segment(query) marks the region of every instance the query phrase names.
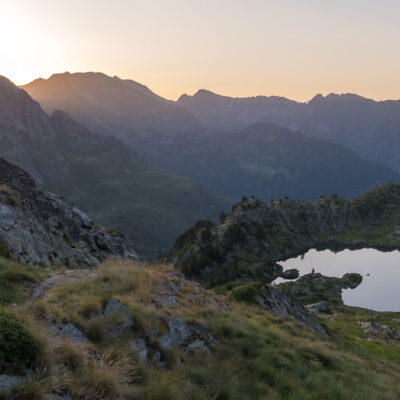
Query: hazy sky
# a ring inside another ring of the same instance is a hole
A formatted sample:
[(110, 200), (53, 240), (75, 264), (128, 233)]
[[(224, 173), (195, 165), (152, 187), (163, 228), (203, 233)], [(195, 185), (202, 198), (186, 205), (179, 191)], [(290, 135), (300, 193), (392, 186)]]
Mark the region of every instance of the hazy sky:
[(300, 100), (309, 100), (315, 93), (352, 92), (377, 99), (400, 98), (400, 0), (138, 0), (0, 0), (0, 73), (20, 85), (38, 77), (47, 77), (56, 72), (99, 71), (142, 82), (162, 96), (174, 99), (184, 92), (191, 94), (202, 88), (233, 96), (280, 95)]

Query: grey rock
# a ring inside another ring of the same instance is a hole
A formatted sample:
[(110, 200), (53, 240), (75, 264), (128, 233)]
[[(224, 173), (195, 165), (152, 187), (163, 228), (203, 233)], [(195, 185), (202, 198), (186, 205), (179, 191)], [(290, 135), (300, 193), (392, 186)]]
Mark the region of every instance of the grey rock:
[(78, 329), (75, 325), (68, 321), (66, 321), (56, 324), (51, 324), (47, 326), (47, 330), (50, 335), (55, 338), (61, 340), (67, 340), (75, 344), (80, 344), (89, 342), (88, 340), (81, 330)]
[(196, 340), (188, 345), (186, 349), (186, 353), (192, 353), (201, 352), (210, 353), (210, 351), (203, 340), (197, 339)]
[(300, 321), (312, 330), (320, 334), (324, 337), (328, 337), (326, 330), (315, 320), (305, 308), (300, 301), (299, 301), (292, 295), (271, 285), (262, 285), (260, 294), (257, 298), (257, 302), (265, 309), (287, 318), (292, 318)]
[(7, 231), (11, 229), (15, 224), (16, 222), (15, 218), (14, 213), (11, 209), (11, 208), (5, 205), (1, 205), (0, 208), (0, 227)]
[(314, 313), (323, 313), (332, 314), (332, 311), (330, 306), (328, 302), (326, 301), (321, 301), (319, 302), (307, 305), (306, 304), (306, 308), (309, 312)]
[(160, 296), (156, 296), (154, 300), (155, 300), (156, 304), (162, 307), (168, 307), (172, 308), (176, 307), (177, 303), (176, 302), (176, 298), (175, 296), (165, 295), (158, 295)]
[[(64, 264), (71, 268), (92, 267), (107, 258), (138, 258), (128, 240), (117, 231), (110, 231), (94, 226), (91, 219), (69, 202), (54, 194), (38, 190), (34, 181), (30, 175), (18, 167), (0, 158), (0, 220), (1, 234), (0, 241), (6, 244), (7, 254), (11, 259), (28, 264), (49, 266), (55, 264)], [(11, 207), (7, 203), (11, 196), (15, 204)]]
[(120, 312), (129, 313), (129, 309), (128, 307), (124, 305), (116, 299), (114, 298), (113, 298), (109, 300), (106, 306), (104, 311), (104, 315), (108, 315), (112, 313), (118, 313)]
[(166, 364), (163, 360), (162, 362), (162, 355), (160, 351), (158, 349), (154, 354), (152, 358), (153, 362), (154, 362), (160, 366), (165, 368)]
[[(110, 323), (104, 335), (109, 338), (117, 337), (127, 333), (131, 332), (134, 325), (129, 308), (124, 305), (116, 299), (112, 298), (114, 299), (110, 299), (106, 306), (105, 310), (103, 314), (103, 318), (111, 317)], [(115, 321), (112, 317), (114, 316), (116, 317)]]
[(74, 400), (71, 396), (66, 394), (64, 395), (56, 394), (54, 394), (50, 396), (50, 399), (55, 400)]
[(175, 295), (178, 291), (178, 287), (176, 283), (171, 280), (167, 280), (162, 283), (159, 283), (153, 286), (152, 291), (154, 293), (162, 295)]
[(173, 318), (168, 321), (169, 328), (169, 332), (161, 337), (159, 342), (162, 349), (168, 349), (180, 346), (184, 343), (191, 337), (193, 333), (193, 329), (186, 324), (182, 319), (178, 318)]
[(142, 361), (146, 360), (148, 353), (148, 349), (145, 340), (141, 338), (137, 339), (136, 339), (131, 342), (130, 345), (133, 350), (137, 351), (139, 356)]
[(299, 271), (296, 269), (290, 269), (282, 272), (281, 277), (288, 280), (297, 279), (299, 276)]
[(0, 394), (9, 394), (11, 391), (13, 389), (24, 382), (27, 379), (23, 376), (18, 376), (0, 375)]
[(79, 209), (77, 207), (73, 207), (72, 211), (81, 218), (82, 226), (87, 227), (85, 228), (90, 228), (92, 227), (94, 223), (93, 220), (84, 213)]

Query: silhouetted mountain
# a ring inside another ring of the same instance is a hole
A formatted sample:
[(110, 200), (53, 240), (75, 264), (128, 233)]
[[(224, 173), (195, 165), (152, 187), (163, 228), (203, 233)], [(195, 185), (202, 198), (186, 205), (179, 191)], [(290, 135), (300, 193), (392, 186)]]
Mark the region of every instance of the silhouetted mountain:
[(243, 129), (257, 122), (266, 122), (273, 123), (345, 145), (367, 159), (373, 160), (400, 171), (400, 101), (375, 101), (352, 94), (337, 95), (331, 94), (327, 96), (317, 95), (307, 103), (300, 103), (279, 97), (268, 97), (262, 96), (246, 98), (234, 98), (218, 95), (208, 91), (201, 90), (192, 96), (182, 95), (177, 103), (187, 110), (207, 126), (219, 129), (234, 131)]
[(46, 189), (60, 194), (73, 201), (81, 208), (106, 226), (119, 228), (132, 239), (136, 249), (141, 253), (148, 253), (152, 250), (166, 250), (173, 242), (176, 236), (197, 220), (208, 215), (212, 218), (217, 216), (226, 203), (208, 194), (198, 185), (184, 178), (159, 170), (137, 156), (133, 151), (117, 138), (104, 136), (93, 133), (63, 112), (57, 111), (50, 118), (24, 90), (18, 88), (6, 79), (0, 77), (0, 155), (22, 167), (34, 175), (35, 179)]
[(400, 175), (386, 167), (362, 158), (343, 146), (296, 132), (270, 124), (259, 123), (237, 133), (227, 133), (209, 129), (175, 137), (170, 143), (153, 147), (146, 156), (162, 167), (181, 175), (187, 176), (201, 183), (210, 191), (235, 202), (244, 195), (249, 196), (254, 195), (266, 201), (279, 197), (287, 196), (304, 200), (315, 200), (322, 193), (337, 193), (347, 198), (352, 198), (378, 185), (388, 181), (400, 183)]
[(106, 135), (113, 135), (128, 141), (147, 130), (147, 135), (151, 133), (163, 132), (163, 134), (181, 132), (202, 126), (197, 120), (185, 110), (174, 102), (165, 99), (155, 94), (145, 86), (131, 80), (123, 80), (116, 77), (110, 77), (101, 73), (76, 73), (72, 74), (68, 73), (52, 75), (48, 80), (38, 79), (23, 87), (33, 98), (40, 102), (43, 108), (50, 114), (56, 109), (64, 110), (91, 130)]

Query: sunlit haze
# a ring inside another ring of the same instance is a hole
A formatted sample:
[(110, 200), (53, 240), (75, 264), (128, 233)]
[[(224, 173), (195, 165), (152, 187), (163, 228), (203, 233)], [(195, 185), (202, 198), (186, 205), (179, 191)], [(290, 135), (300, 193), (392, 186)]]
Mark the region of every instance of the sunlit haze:
[(1, 52), (0, 73), (18, 84), (24, 84), (38, 77), (46, 78), (57, 72), (97, 71), (132, 79), (145, 84), (162, 96), (173, 99), (184, 93), (192, 94), (201, 88), (232, 96), (279, 95), (299, 100), (307, 100), (317, 93), (344, 93), (351, 92), (377, 99), (400, 98), (400, 53), (398, 49), (400, 38), (400, 2), (396, 0), (357, 0), (353, 1), (289, 0), (274, 1), (266, 0), (154, 0), (150, 1), (122, 0), (109, 1), (105, 0), (35, 0), (0, 0), (0, 46)]

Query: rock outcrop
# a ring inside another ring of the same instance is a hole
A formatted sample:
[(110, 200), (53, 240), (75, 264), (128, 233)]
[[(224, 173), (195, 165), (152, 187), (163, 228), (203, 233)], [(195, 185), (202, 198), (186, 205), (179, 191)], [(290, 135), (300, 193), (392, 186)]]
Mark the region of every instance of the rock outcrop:
[(350, 202), (335, 195), (322, 197), (313, 203), (284, 198), (267, 204), (255, 198), (243, 198), (242, 202), (234, 205), (230, 214), (222, 214), (218, 224), (208, 221), (200, 221), (177, 239), (175, 245), (167, 259), (190, 277), (200, 279), (202, 283), (211, 286), (218, 285), (237, 280), (245, 281), (258, 280), (270, 282), (280, 276), (296, 276), (295, 271), (285, 273), (277, 262), (302, 253), (312, 247), (338, 249), (348, 247), (385, 246), (392, 249), (400, 247), (400, 239), (395, 233), (399, 228), (396, 222), (400, 215), (400, 185), (384, 184)]
[(64, 264), (72, 268), (93, 266), (103, 259), (114, 257), (123, 258), (137, 258), (136, 254), (128, 240), (118, 232), (104, 229), (97, 227), (91, 219), (71, 203), (56, 195), (48, 192), (38, 190), (32, 177), (20, 168), (0, 158), (0, 248), (1, 254), (17, 261), (30, 264), (47, 266), (57, 264)]
[[(342, 278), (330, 277), (325, 276), (319, 273), (312, 273), (301, 276), (298, 280), (291, 282), (280, 283), (278, 286), (288, 292), (307, 305), (308, 309), (312, 312), (330, 312), (329, 308), (329, 304), (334, 305), (343, 305), (342, 294), (342, 289), (354, 289), (360, 285), (362, 281), (362, 275), (355, 273), (346, 273)], [(328, 306), (324, 305), (327, 301)]]
[(310, 314), (306, 308), (292, 295), (271, 285), (262, 286), (258, 296), (257, 295), (256, 300), (263, 308), (282, 316), (286, 318), (292, 318), (302, 322), (311, 329), (325, 337), (329, 336), (326, 331)]

